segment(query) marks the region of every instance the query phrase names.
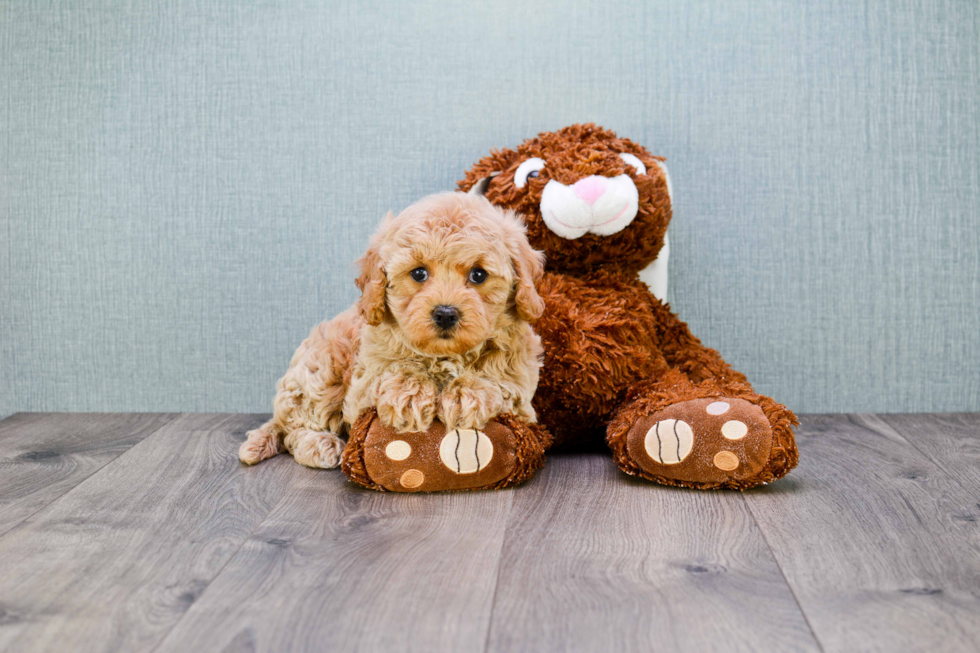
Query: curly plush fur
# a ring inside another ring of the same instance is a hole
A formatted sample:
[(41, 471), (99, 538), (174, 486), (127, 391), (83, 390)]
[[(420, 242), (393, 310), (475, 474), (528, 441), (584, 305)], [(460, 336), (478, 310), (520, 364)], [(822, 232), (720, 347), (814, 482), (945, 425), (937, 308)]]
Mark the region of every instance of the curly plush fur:
[[(287, 449), (298, 462), (311, 467), (330, 468), (339, 465), (349, 429), (367, 410), (398, 432), (426, 431), (436, 418), (449, 429), (481, 429), (501, 412), (532, 424), (536, 420), (532, 400), (539, 374), (542, 347), (530, 324), (544, 308), (535, 286), (543, 271), (542, 255), (529, 247), (522, 222), (512, 213), (492, 206), (487, 200), (456, 192), (425, 197), (396, 216), (389, 214), (371, 240), (369, 249), (359, 262), (361, 273), (356, 283), (363, 293), (357, 305), (314, 328), (293, 356), (288, 370), (279, 383), (272, 420), (250, 433), (240, 449), (240, 460), (251, 465)], [(451, 326), (440, 326), (435, 318), (437, 307), (454, 309), (458, 318)], [(470, 276), (474, 269), (485, 270), (486, 278)], [(412, 273), (424, 268), (424, 279)]]
[[(537, 286), (546, 308), (534, 327), (544, 344), (545, 362), (534, 404), (540, 420), (553, 433), (557, 445), (593, 441), (604, 432), (615, 459), (625, 472), (663, 483), (702, 488), (746, 488), (781, 477), (796, 465), (798, 457), (791, 426), (798, 423), (793, 413), (773, 400), (754, 393), (745, 376), (731, 368), (715, 350), (705, 347), (667, 305), (655, 298), (637, 274), (660, 253), (672, 214), (668, 178), (662, 157), (654, 157), (645, 148), (588, 123), (537, 136), (512, 149), (495, 150), (472, 167), (458, 184), (461, 191), (481, 191), (493, 204), (522, 213), (531, 245), (546, 253), (546, 272)], [(705, 477), (672, 477), (677, 467), (656, 464), (628, 449), (628, 437), (642, 444), (641, 426), (664, 410), (694, 411), (705, 397), (718, 397), (715, 410), (741, 410), (739, 420), (768, 420), (769, 426), (750, 433), (746, 441), (755, 438), (766, 464), (754, 469), (744, 464), (720, 481), (716, 474), (730, 465), (723, 454), (714, 468), (708, 458)], [(601, 203), (615, 183), (621, 194), (622, 211), (615, 197), (603, 208)]]

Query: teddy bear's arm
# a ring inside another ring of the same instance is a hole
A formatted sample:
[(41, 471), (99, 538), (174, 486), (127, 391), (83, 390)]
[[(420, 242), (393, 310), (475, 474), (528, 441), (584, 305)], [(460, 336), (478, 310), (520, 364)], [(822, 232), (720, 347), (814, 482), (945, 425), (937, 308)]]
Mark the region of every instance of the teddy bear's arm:
[(662, 353), (670, 366), (681, 370), (692, 382), (697, 383), (707, 380), (713, 380), (724, 386), (733, 383), (748, 385), (748, 381), (744, 374), (733, 369), (722, 357), (719, 352), (702, 344), (700, 340), (691, 333), (688, 325), (684, 322), (666, 306), (658, 302), (654, 302), (653, 310)]

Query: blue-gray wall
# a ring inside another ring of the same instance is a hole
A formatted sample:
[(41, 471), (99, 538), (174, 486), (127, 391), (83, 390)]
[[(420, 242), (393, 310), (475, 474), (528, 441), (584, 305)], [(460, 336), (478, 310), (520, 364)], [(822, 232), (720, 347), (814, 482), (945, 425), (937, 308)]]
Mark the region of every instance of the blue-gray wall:
[(672, 274), (673, 305), (707, 343), (718, 348), (763, 390), (802, 412), (980, 410), (980, 10), (976, 1), (837, 2), (759, 1), (595, 3), (561, 0), (502, 0), (451, 5), (432, 2), (61, 2), (0, 0), (0, 416), (21, 410), (93, 410), (268, 411), (274, 383), (310, 326), (354, 300), (351, 265), (383, 211), (401, 208), (423, 194), (450, 188), (469, 164), (490, 150), (572, 122), (597, 121), (667, 157), (675, 190)]

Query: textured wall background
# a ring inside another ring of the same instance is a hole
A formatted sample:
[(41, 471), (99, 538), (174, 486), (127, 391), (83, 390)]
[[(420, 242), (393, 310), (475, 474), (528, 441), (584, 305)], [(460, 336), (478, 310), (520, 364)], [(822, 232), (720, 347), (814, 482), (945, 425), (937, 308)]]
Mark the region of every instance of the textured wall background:
[(383, 211), (400, 209), (423, 194), (450, 188), (467, 166), (492, 148), (577, 121), (597, 121), (667, 157), (675, 189), (672, 272), (672, 304), (706, 342), (718, 348), (765, 391), (800, 411), (980, 411), (980, 10), (976, 1), (834, 2), (759, 1), (596, 3), (562, 0), (506, 0), (455, 7), (433, 2), (64, 2), (0, 0), (0, 416), (19, 410), (104, 410), (269, 411), (274, 383), (310, 327), (354, 300), (351, 265)]

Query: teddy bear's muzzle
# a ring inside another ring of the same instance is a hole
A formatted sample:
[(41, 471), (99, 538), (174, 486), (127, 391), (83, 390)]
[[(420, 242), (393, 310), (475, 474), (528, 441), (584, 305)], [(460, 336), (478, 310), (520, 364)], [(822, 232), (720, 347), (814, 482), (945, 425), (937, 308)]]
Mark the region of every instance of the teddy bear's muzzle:
[(574, 240), (588, 233), (604, 236), (615, 234), (627, 227), (636, 217), (638, 209), (638, 190), (629, 175), (623, 174), (613, 178), (593, 175), (581, 179), (570, 186), (554, 180), (549, 180), (543, 191), (540, 206), (541, 215), (550, 230), (563, 238)]

